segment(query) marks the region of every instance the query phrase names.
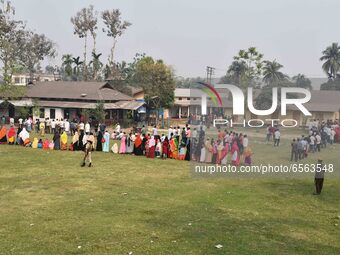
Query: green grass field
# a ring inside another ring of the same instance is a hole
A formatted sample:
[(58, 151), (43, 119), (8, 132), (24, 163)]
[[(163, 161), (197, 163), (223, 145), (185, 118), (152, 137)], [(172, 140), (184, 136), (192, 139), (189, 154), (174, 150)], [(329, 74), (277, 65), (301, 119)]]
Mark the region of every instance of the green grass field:
[[(309, 175), (304, 178), (220, 178), (198, 179), (191, 176), (189, 163), (180, 161), (152, 159), (127, 155), (117, 155), (93, 152), (94, 168), (80, 168), (82, 152), (52, 151), (36, 150), (14, 146), (0, 145), (0, 254), (130, 254), (203, 254), (340, 254), (340, 179), (326, 176), (323, 193), (319, 196), (313, 196), (313, 175)], [(274, 149), (271, 144), (264, 144), (261, 138), (252, 138), (255, 164), (263, 162), (288, 162), (289, 152), (289, 140), (283, 140), (281, 147)], [(319, 157), (340, 167), (340, 145), (336, 145), (316, 155), (312, 155), (304, 162), (314, 162)], [(214, 247), (218, 244), (224, 245), (220, 250)]]

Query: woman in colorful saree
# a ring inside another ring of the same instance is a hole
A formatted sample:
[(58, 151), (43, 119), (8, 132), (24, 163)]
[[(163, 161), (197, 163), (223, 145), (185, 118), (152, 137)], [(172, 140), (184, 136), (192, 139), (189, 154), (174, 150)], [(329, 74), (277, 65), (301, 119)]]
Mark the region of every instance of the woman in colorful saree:
[(47, 140), (47, 137), (43, 143), (43, 149), (48, 150), (49, 150), (49, 143), (50, 145), (48, 138)]
[(14, 127), (11, 127), (8, 133), (8, 142), (11, 146), (12, 145), (15, 143), (15, 137), (16, 135)]
[(109, 152), (110, 136), (109, 132), (106, 130), (103, 137), (104, 138), (103, 151), (104, 152)]
[(171, 154), (171, 158), (176, 159), (178, 159), (178, 142), (176, 138), (174, 137), (172, 137), (170, 141), (170, 148)]
[(212, 143), (214, 142), (212, 141), (210, 141), (209, 137), (205, 143), (206, 152), (204, 153), (206, 154), (205, 161), (207, 163), (212, 163), (213, 147)]
[(0, 131), (0, 144), (7, 144), (7, 129), (4, 125)]
[(232, 159), (232, 165), (237, 166), (241, 165), (240, 164), (240, 157), (239, 148), (237, 144), (237, 143), (236, 139), (233, 143), (231, 150), (231, 154), (232, 156), (231, 161)]
[(226, 165), (227, 163), (227, 156), (229, 148), (229, 144), (227, 143), (226, 142), (222, 150), (221, 157), (221, 165)]
[(34, 149), (37, 149), (38, 147), (38, 142), (39, 142), (38, 138), (35, 137), (33, 140), (31, 147)]
[(121, 139), (120, 148), (119, 153), (121, 154), (125, 154), (126, 152), (126, 134), (124, 133)]
[(60, 139), (61, 137), (60, 141), (61, 139), (61, 150), (67, 150), (68, 137), (65, 131), (64, 131), (61, 136)]
[(27, 128), (23, 128), (21, 132), (19, 133), (20, 143), (21, 144), (25, 146), (27, 146), (31, 143), (30, 142), (29, 136), (30, 136), (26, 129)]
[(137, 134), (134, 144), (134, 154), (139, 156), (142, 155), (143, 155), (142, 144), (142, 140), (140, 136), (140, 134)]
[(149, 145), (148, 151), (147, 158), (154, 158), (155, 154), (155, 148), (156, 142), (153, 135), (152, 137), (151, 135), (151, 137), (148, 142), (148, 147)]
[(245, 159), (244, 158), (244, 163), (247, 165), (251, 165), (252, 163), (252, 158), (251, 160), (252, 154), (253, 154), (251, 149), (250, 146), (247, 146), (244, 153)]

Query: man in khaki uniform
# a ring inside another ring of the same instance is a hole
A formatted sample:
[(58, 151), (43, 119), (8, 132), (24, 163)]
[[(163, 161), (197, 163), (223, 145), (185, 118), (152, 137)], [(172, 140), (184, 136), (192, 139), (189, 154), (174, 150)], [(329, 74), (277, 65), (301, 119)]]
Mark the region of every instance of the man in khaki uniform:
[(82, 165), (80, 166), (84, 167), (86, 165), (86, 161), (90, 162), (89, 163), (88, 167), (91, 167), (92, 165), (92, 158), (91, 156), (94, 144), (95, 137), (94, 139), (93, 133), (89, 133), (91, 134), (88, 136), (86, 144), (85, 143), (85, 148), (84, 153), (85, 153)]

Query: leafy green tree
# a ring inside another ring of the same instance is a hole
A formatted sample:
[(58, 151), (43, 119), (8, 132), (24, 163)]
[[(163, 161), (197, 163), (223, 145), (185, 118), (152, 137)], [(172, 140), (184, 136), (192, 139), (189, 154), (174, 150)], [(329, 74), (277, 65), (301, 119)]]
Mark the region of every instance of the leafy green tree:
[(329, 79), (331, 79), (336, 78), (340, 68), (340, 46), (336, 43), (332, 43), (332, 45), (328, 47), (322, 52), (323, 56), (319, 59), (324, 62), (322, 68), (326, 74), (327, 74)]
[(155, 109), (165, 108), (169, 108), (173, 105), (174, 99), (175, 81), (174, 77), (173, 70), (168, 66), (161, 60), (156, 61), (151, 57), (148, 56), (141, 59), (137, 62), (136, 67), (135, 73), (133, 78), (135, 83), (139, 84), (144, 89), (146, 102), (153, 105)]
[(259, 53), (256, 48), (257, 47), (250, 47), (246, 50), (240, 50), (237, 56), (233, 58), (238, 61), (242, 61), (245, 65), (246, 67), (245, 72), (246, 78), (250, 81), (262, 75), (262, 64), (263, 54)]
[[(247, 66), (246, 65), (245, 61), (241, 60), (236, 60), (232, 62), (227, 71), (227, 76), (233, 84), (238, 85), (242, 87), (245, 87), (249, 85), (247, 83), (246, 86), (242, 86), (242, 81), (245, 79)], [(224, 79), (226, 79), (225, 77)]]
[(285, 80), (289, 77), (280, 71), (280, 69), (284, 66), (282, 65), (275, 60), (273, 61), (264, 61), (263, 74), (263, 80), (267, 85), (272, 86), (276, 86), (281, 82), (285, 81)]
[(43, 34), (38, 34), (28, 31), (26, 34), (24, 50), (21, 56), (21, 62), (28, 70), (30, 74), (31, 82), (33, 79), (33, 74), (40, 66), (40, 62), (44, 60), (47, 57), (53, 58), (56, 56), (56, 52), (54, 43)]
[(113, 67), (114, 63), (114, 52), (118, 37), (120, 37), (123, 33), (131, 24), (131, 23), (127, 21), (123, 21), (121, 17), (121, 13), (119, 9), (114, 9), (112, 10), (107, 10), (103, 11), (101, 16), (104, 23), (106, 27), (102, 30), (107, 34), (108, 37), (112, 37), (113, 41), (113, 42), (109, 59), (109, 64), (112, 68)]
[(311, 84), (311, 80), (306, 77), (306, 76), (302, 74), (299, 74), (297, 75), (292, 78), (296, 85), (296, 87), (303, 88), (311, 90), (313, 89)]
[(189, 78), (177, 77), (176, 80), (176, 88), (190, 88), (199, 87), (198, 82), (205, 82), (205, 79), (200, 77), (193, 78)]
[(97, 102), (95, 108), (93, 109), (89, 109), (85, 110), (85, 116), (86, 114), (88, 118), (89, 117), (93, 118), (98, 121), (101, 122), (105, 120), (106, 112), (105, 113), (104, 103), (102, 102)]
[(340, 78), (338, 77), (334, 79), (330, 79), (325, 83), (321, 84), (320, 89), (321, 90), (329, 90), (340, 91)]
[(14, 20), (15, 9), (14, 8), (10, 1), (1, 0), (0, 3), (0, 60), (2, 63), (3, 78), (5, 84), (11, 84), (12, 80), (12, 75), (15, 71), (14, 68), (19, 65), (19, 60), (21, 56), (24, 49), (25, 39), (25, 24), (21, 21)]
[(45, 72), (48, 74), (54, 74), (57, 70), (57, 68), (56, 67), (51, 65), (47, 65), (46, 67), (45, 65)]

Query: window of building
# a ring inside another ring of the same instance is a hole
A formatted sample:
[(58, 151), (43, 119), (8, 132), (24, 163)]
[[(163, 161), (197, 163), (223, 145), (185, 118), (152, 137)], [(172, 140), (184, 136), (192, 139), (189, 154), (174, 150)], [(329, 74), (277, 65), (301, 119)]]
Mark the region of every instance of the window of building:
[(190, 97), (187, 97), (187, 100), (190, 100)]
[(50, 109), (50, 119), (55, 119), (55, 109)]
[(178, 100), (182, 100), (182, 97), (179, 97)]
[(15, 77), (17, 78), (14, 79), (15, 84), (19, 84), (20, 82), (20, 78)]
[(40, 108), (40, 109), (39, 113), (40, 111), (39, 118), (45, 118), (45, 109), (44, 108)]

